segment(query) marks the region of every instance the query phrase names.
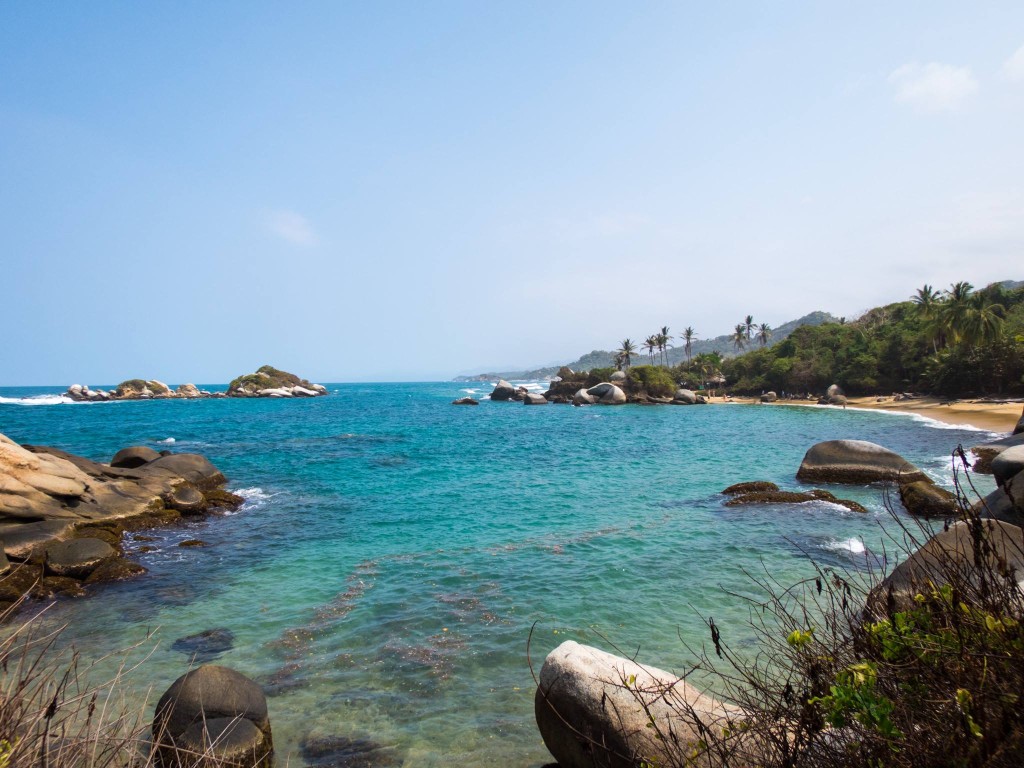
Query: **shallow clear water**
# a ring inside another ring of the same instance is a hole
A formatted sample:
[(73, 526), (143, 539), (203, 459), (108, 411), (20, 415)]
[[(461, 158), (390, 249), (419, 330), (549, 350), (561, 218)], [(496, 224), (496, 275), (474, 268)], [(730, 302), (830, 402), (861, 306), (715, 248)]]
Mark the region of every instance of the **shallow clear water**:
[[(0, 431), (19, 442), (52, 445), (102, 461), (133, 443), (206, 454), (248, 500), (239, 513), (153, 532), (155, 551), (136, 555), (150, 572), (131, 582), (100, 587), (89, 599), (58, 602), (46, 620), (69, 624), (64, 637), (90, 658), (126, 647), (156, 629), (149, 660), (135, 676), (139, 696), (148, 684), (158, 693), (187, 669), (189, 657), (171, 648), (174, 639), (210, 628), (231, 629), (235, 645), (216, 660), (258, 679), (267, 689), (280, 764), (300, 765), (299, 744), (309, 736), (337, 735), (385, 744), (390, 766), (541, 765), (548, 757), (534, 725), (527, 641), (533, 626), (533, 663), (566, 638), (624, 650), (655, 666), (683, 670), (688, 660), (679, 637), (698, 644), (706, 636), (700, 614), (713, 616), (727, 638), (743, 643), (746, 605), (728, 592), (751, 593), (745, 572), (765, 565), (783, 583), (809, 575), (809, 558), (854, 567), (883, 550), (888, 517), (878, 488), (831, 488), (871, 509), (865, 516), (825, 503), (725, 509), (719, 490), (738, 481), (765, 479), (791, 488), (803, 453), (816, 441), (841, 438), (867, 439), (894, 449), (950, 487), (950, 453), (958, 443), (975, 444), (984, 434), (889, 414), (826, 408), (745, 406), (580, 408), (483, 402), (479, 407), (450, 407), (473, 384), (331, 384), (331, 396), (310, 400), (217, 400), (25, 405), (21, 399), (55, 389), (0, 389)], [(202, 538), (206, 548), (178, 548), (185, 538)], [(984, 492), (992, 483), (975, 477)]]

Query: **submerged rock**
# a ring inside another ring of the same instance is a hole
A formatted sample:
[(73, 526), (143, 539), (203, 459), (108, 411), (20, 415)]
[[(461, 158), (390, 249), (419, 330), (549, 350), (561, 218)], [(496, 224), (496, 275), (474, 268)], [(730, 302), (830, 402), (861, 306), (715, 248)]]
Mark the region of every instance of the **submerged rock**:
[(458, 399), (452, 401), (452, 405), (470, 405), (472, 406), (479, 405), (479, 401), (476, 400), (471, 397), (466, 397)]
[(767, 481), (749, 481), (735, 484), (728, 487), (721, 492), (725, 495), (731, 495), (744, 494), (758, 492), (767, 492), (778, 491), (779, 487), (774, 483)]
[(796, 476), (801, 481), (856, 484), (886, 481), (905, 483), (928, 479), (924, 473), (901, 456), (877, 444), (859, 440), (833, 440), (816, 444), (807, 451)]
[(388, 747), (368, 739), (350, 738), (343, 736), (322, 736), (306, 735), (300, 745), (300, 754), (305, 764), (313, 768), (400, 768), (404, 762), (394, 748)]
[[(703, 728), (740, 732), (745, 713), (739, 708), (719, 701), (703, 693), (678, 676), (568, 640), (552, 651), (543, 664), (535, 697), (535, 714), (538, 727), (545, 744), (561, 768), (636, 768), (643, 761), (655, 765), (675, 765), (674, 756), (682, 753), (698, 755)], [(737, 766), (757, 758), (740, 735), (731, 739)], [(698, 757), (692, 764), (698, 767), (707, 763)], [(700, 718), (699, 726), (691, 711)]]
[(867, 509), (857, 502), (852, 500), (838, 498), (833, 494), (824, 490), (817, 489), (807, 492), (794, 492), (778, 490), (753, 491), (735, 495), (725, 502), (725, 506), (731, 507), (754, 504), (797, 504), (816, 501), (825, 501), (845, 507), (851, 511), (862, 513), (866, 513)]
[(235, 635), (229, 628), (214, 628), (191, 635), (179, 638), (170, 646), (172, 650), (182, 653), (200, 663), (208, 663), (224, 653), (230, 651), (234, 646)]

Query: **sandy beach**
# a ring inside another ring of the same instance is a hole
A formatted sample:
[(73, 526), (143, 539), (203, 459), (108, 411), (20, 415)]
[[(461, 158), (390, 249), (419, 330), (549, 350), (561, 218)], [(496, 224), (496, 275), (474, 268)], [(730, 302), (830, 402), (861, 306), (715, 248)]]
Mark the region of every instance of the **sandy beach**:
[[(926, 397), (897, 401), (890, 397), (881, 398), (871, 396), (849, 398), (848, 407), (915, 414), (952, 425), (969, 426), (989, 431), (1011, 433), (1022, 414), (1023, 402), (996, 402), (981, 400), (944, 400), (933, 397)], [(837, 406), (818, 406), (812, 401), (779, 400), (772, 405), (790, 405), (824, 407)], [(759, 403), (758, 398), (735, 397), (725, 402), (742, 403)], [(721, 398), (714, 398), (712, 402), (723, 402)]]

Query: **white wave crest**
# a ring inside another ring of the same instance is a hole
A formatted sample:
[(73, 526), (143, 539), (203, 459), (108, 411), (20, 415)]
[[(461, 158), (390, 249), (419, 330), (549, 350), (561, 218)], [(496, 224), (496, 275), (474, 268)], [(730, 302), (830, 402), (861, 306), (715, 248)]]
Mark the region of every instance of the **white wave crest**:
[(276, 493), (269, 493), (258, 487), (235, 489), (230, 492), (242, 497), (244, 501), (241, 507), (237, 510), (226, 514), (231, 515), (247, 512), (257, 509), (263, 506), (271, 499), (280, 494)]
[(169, 437), (162, 440), (156, 441), (157, 442), (163, 444), (172, 444), (176, 442), (176, 439), (173, 437)]
[(55, 395), (37, 395), (21, 398), (16, 398), (0, 397), (0, 404), (9, 404), (29, 406), (51, 405), (72, 404), (87, 404), (85, 403), (78, 403), (65, 396), (53, 394)]
[(460, 391), (468, 394), (471, 395), (478, 393), (479, 391), (478, 389), (470, 388), (464, 388), (466, 389), (461, 389)]
[(997, 433), (990, 430), (967, 424), (950, 424), (915, 412), (898, 410), (884, 409), (850, 407), (849, 410), (864, 412), (879, 413), (903, 417), (909, 417), (913, 420), (925, 426), (936, 429), (949, 430), (957, 430), (983, 433), (993, 438), (1004, 437), (1005, 433)]
[(866, 553), (866, 548), (863, 542), (858, 538), (852, 537), (845, 540), (833, 540), (825, 543), (822, 548), (838, 552), (847, 552), (853, 554), (862, 554)]

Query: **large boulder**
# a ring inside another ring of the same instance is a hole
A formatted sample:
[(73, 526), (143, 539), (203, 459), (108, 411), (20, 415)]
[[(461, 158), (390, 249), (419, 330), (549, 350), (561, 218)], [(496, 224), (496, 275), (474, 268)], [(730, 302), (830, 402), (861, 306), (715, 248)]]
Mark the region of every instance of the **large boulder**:
[(609, 382), (602, 382), (586, 390), (588, 394), (595, 398), (596, 404), (611, 405), (625, 404), (627, 400), (625, 393), (617, 386)]
[(836, 384), (831, 384), (826, 391), (826, 397), (829, 399), (846, 395), (840, 386)]
[(203, 489), (223, 484), (225, 479), (222, 473), (202, 455), (181, 453), (163, 456), (149, 463), (140, 470), (148, 474), (162, 474), (173, 477), (184, 478), (198, 487)]
[(116, 551), (109, 543), (97, 538), (79, 538), (53, 543), (46, 548), (45, 553), (46, 570), (53, 575), (81, 579), (88, 577), (102, 562), (116, 556)]
[[(743, 730), (744, 711), (706, 695), (676, 675), (567, 640), (548, 655), (541, 669), (535, 699), (535, 716), (543, 741), (561, 768), (635, 768), (640, 765), (678, 765), (687, 757), (686, 765), (703, 766), (710, 764), (699, 745), (707, 729), (719, 734), (727, 727), (732, 734)], [(739, 736), (734, 736), (737, 766), (755, 758)]]
[(919, 593), (925, 593), (950, 581), (980, 585), (982, 573), (995, 574), (1021, 582), (1024, 577), (1024, 529), (1001, 521), (991, 520), (958, 521), (932, 537), (898, 566), (868, 595), (868, 609), (877, 615), (885, 614), (890, 608), (898, 611), (912, 609), (916, 604), (914, 598)]
[(998, 486), (1005, 487), (1013, 477), (1024, 470), (1024, 445), (1009, 447), (997, 455), (991, 462), (991, 469)]
[(543, 395), (535, 393), (528, 393), (523, 396), (523, 405), (547, 405), (549, 402)]
[(951, 517), (956, 514), (958, 507), (956, 495), (936, 485), (929, 480), (919, 480), (914, 482), (901, 484), (899, 490), (901, 501), (908, 512), (914, 515), (932, 517)]
[(595, 397), (589, 393), (585, 388), (580, 388), (573, 396), (572, 401), (574, 405), (591, 405), (596, 404), (597, 401)]
[(1003, 487), (999, 487), (974, 505), (973, 510), (982, 517), (1009, 523), (1018, 526), (1024, 526), (1024, 473), (1016, 473)]
[(499, 380), (490, 396), (491, 400), (496, 401), (506, 401), (516, 399), (517, 391), (515, 387), (505, 380)]
[(778, 394), (774, 391), (768, 391), (760, 396), (760, 402), (765, 403), (769, 403), (778, 401)]
[(164, 496), (166, 506), (185, 515), (196, 515), (201, 513), (205, 510), (207, 503), (204, 494), (196, 487), (190, 483), (186, 482), (175, 487)]
[(624, 383), (627, 379), (627, 374), (623, 371), (616, 371), (611, 374), (610, 378), (610, 382), (618, 384)]
[(176, 390), (177, 396), (187, 398), (196, 398), (202, 396), (200, 391), (193, 383), (186, 383), (178, 386)]
[[(192, 750), (216, 741), (216, 736), (227, 734), (225, 748), (234, 764), (247, 766), (269, 765), (273, 747), (271, 729), (266, 699), (260, 687), (247, 677), (229, 668), (216, 665), (203, 665), (178, 678), (157, 702), (152, 727), (159, 759), (164, 766), (177, 766), (178, 750)], [(229, 726), (242, 720), (249, 725)]]
[(971, 452), (977, 457), (972, 468), (976, 473), (991, 473), (991, 463), (997, 456), (1008, 448), (1024, 445), (1024, 432), (1012, 434), (1006, 437), (992, 440), (972, 447)]
[(808, 482), (849, 483), (856, 484), (886, 481), (895, 481), (902, 484), (927, 479), (924, 473), (898, 454), (874, 443), (858, 440), (833, 440), (816, 444), (807, 451), (797, 473), (797, 479)]
[(697, 397), (696, 393), (689, 389), (684, 388), (680, 388), (676, 390), (673, 398), (674, 402), (688, 404), (697, 404)]
[(122, 449), (115, 454), (111, 460), (110, 466), (120, 468), (126, 468), (133, 469), (160, 458), (160, 453), (153, 449), (145, 446), (134, 446)]

